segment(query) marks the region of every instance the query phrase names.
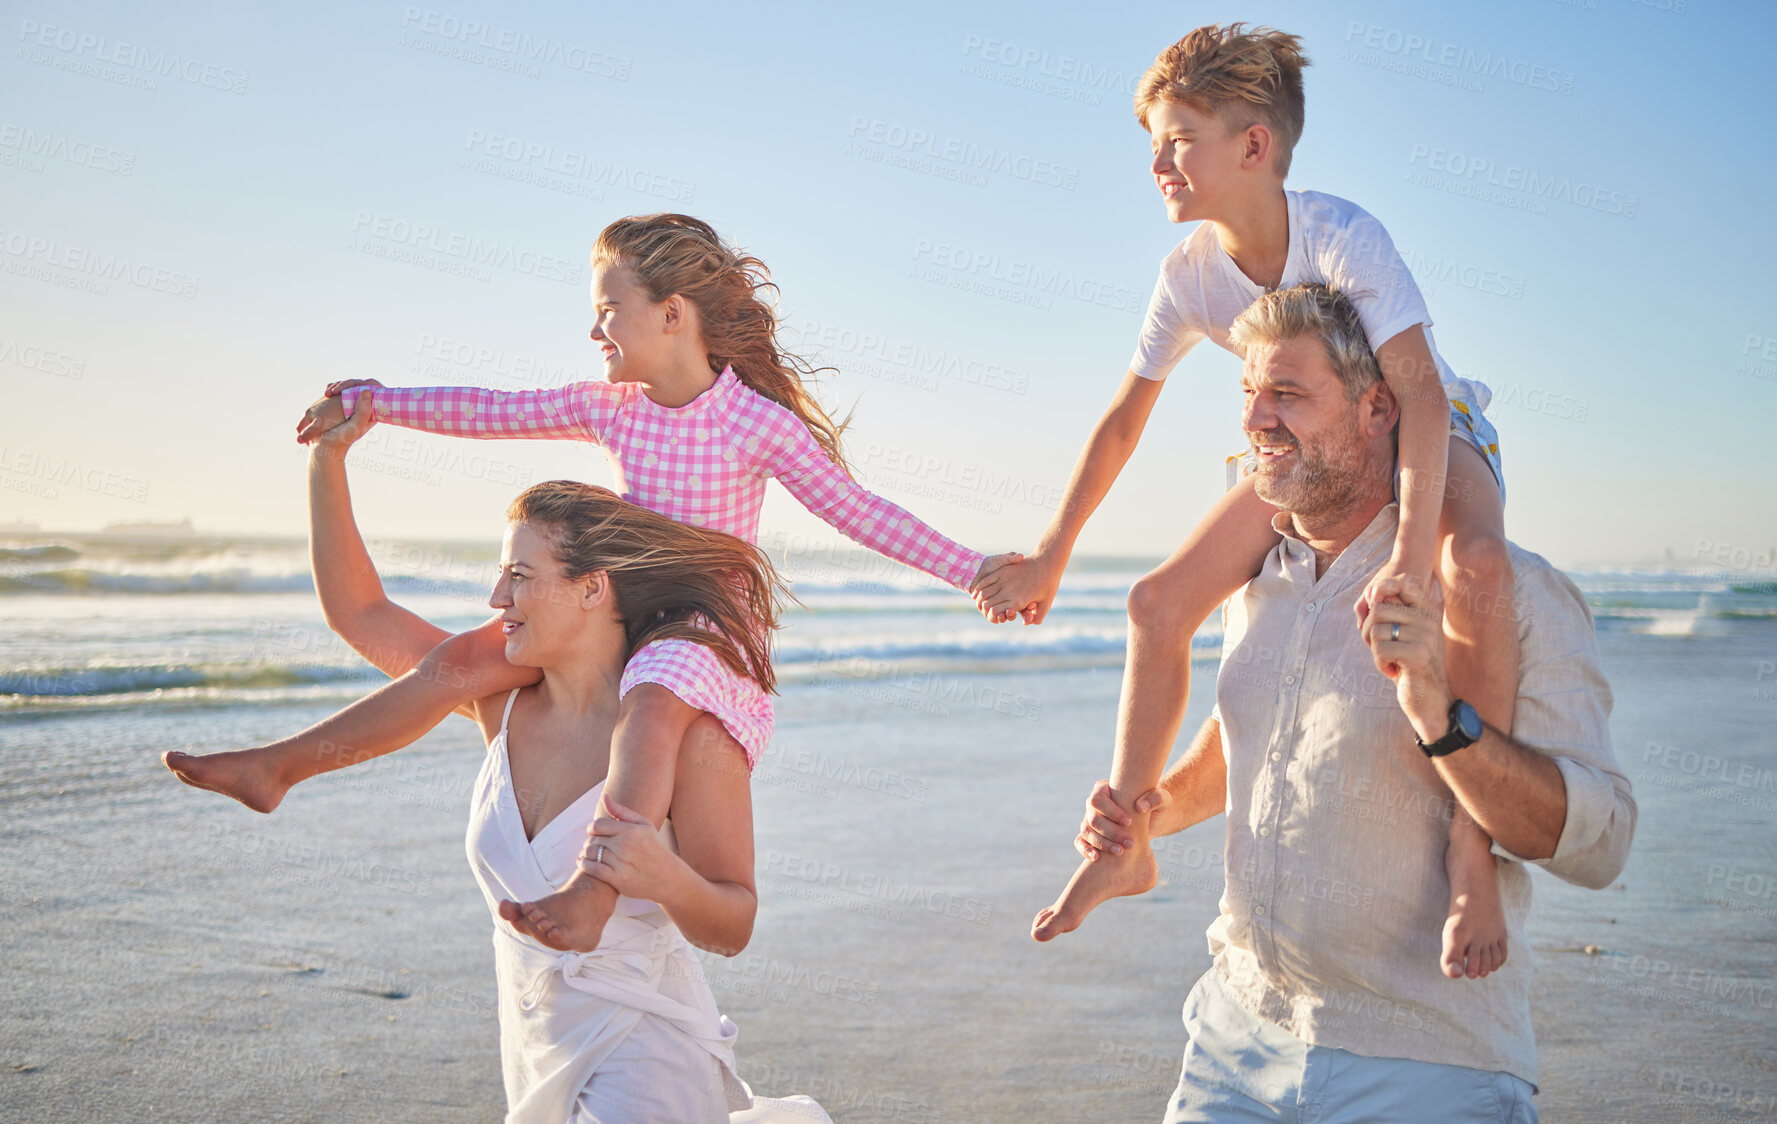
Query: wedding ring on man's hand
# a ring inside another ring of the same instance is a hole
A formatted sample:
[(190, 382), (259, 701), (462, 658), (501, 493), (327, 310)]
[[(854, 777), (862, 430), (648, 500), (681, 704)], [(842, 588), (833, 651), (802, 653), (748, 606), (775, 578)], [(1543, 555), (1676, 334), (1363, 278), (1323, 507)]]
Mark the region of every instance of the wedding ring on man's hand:
[(1394, 622), (1391, 627), (1391, 633), (1390, 637), (1391, 641), (1398, 641), (1400, 638), (1400, 623)]

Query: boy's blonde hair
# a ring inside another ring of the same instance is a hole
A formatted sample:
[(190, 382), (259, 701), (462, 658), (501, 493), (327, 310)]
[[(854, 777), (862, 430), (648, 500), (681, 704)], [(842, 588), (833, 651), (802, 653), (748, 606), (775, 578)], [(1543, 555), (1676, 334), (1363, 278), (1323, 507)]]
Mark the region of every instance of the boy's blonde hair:
[(1197, 28), (1161, 52), (1139, 81), (1134, 100), (1136, 118), (1147, 130), (1149, 113), (1159, 102), (1173, 102), (1219, 116), (1231, 131), (1244, 128), (1256, 120), (1265, 123), (1272, 132), (1275, 167), (1280, 177), (1287, 175), (1294, 146), (1301, 137), (1306, 115), (1301, 69), (1309, 64), (1300, 37), (1260, 26), (1248, 31), (1246, 23), (1236, 22), (1225, 26), (1207, 25)]
[(1320, 338), (1329, 362), (1341, 380), (1348, 401), (1355, 401), (1371, 386), (1384, 380), (1355, 306), (1344, 294), (1319, 283), (1307, 283), (1265, 293), (1234, 320), (1229, 330), (1230, 345), (1244, 357), (1252, 344), (1283, 343), (1307, 334)]

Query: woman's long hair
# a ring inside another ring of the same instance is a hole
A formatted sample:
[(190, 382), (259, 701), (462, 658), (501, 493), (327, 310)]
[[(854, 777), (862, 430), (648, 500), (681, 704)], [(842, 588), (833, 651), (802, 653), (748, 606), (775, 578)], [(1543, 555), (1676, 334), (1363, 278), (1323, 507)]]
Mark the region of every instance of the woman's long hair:
[(610, 575), (616, 609), (627, 636), (626, 660), (649, 642), (673, 637), (707, 645), (738, 674), (753, 679), (768, 693), (776, 690), (771, 658), (771, 635), (778, 626), (779, 599), (790, 594), (765, 552), (735, 536), (678, 522), (624, 500), (606, 488), (573, 481), (550, 481), (528, 488), (509, 505), (507, 519), (550, 530), (554, 555), (571, 581), (603, 570)]
[(756, 392), (794, 412), (834, 463), (850, 476), (840, 445), (846, 422), (835, 422), (815, 399), (804, 380), (822, 370), (780, 347), (776, 337), (778, 322), (773, 305), (760, 297), (765, 290), (778, 291), (763, 262), (724, 243), (708, 223), (682, 214), (662, 213), (618, 219), (601, 232), (592, 251), (592, 265), (628, 267), (655, 303), (680, 294), (697, 309), (710, 367), (718, 373), (731, 364), (738, 378)]

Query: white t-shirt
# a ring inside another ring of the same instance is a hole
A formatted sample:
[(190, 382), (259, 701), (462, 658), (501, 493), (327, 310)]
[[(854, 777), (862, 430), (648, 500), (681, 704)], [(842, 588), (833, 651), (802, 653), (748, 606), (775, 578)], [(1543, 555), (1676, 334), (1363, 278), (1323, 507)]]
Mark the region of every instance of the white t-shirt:
[[(1351, 202), (1318, 192), (1287, 191), (1289, 249), (1279, 288), (1316, 281), (1343, 292), (1354, 303), (1373, 349), (1414, 325), (1424, 325), (1426, 338), (1452, 400), (1479, 400), (1478, 406), (1486, 406), (1487, 389), (1457, 378), (1432, 341), (1431, 320), (1417, 285), (1381, 222)], [(1153, 380), (1162, 380), (1191, 348), (1205, 338), (1230, 351), (1229, 332), (1233, 320), (1267, 290), (1247, 278), (1220, 244), (1214, 224), (1205, 221), (1164, 259), (1130, 366), (1134, 373)]]

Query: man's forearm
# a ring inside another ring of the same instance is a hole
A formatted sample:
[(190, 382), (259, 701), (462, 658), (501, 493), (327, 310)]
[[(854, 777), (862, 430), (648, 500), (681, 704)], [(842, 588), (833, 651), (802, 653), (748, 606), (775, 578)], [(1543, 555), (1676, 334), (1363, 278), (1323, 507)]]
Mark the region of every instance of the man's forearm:
[[(1481, 740), (1450, 755), (1434, 759), (1437, 770), (1477, 823), (1500, 845), (1524, 859), (1543, 860), (1554, 856), (1565, 823), (1567, 812), (1566, 785), (1558, 766), (1546, 755), (1516, 741), (1488, 725)], [(1433, 737), (1441, 736), (1444, 731), (1433, 731)]]
[(1153, 835), (1158, 836), (1176, 833), (1223, 812), (1227, 803), (1226, 763), (1223, 754), (1219, 721), (1213, 718), (1207, 720), (1184, 755), (1162, 778), (1160, 785), (1170, 798), (1153, 823)]

